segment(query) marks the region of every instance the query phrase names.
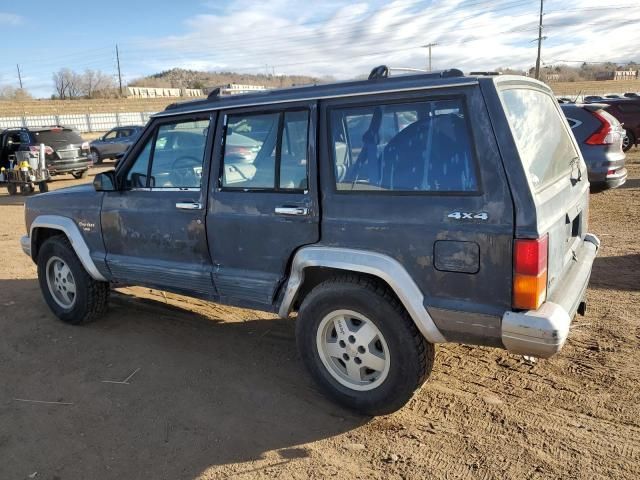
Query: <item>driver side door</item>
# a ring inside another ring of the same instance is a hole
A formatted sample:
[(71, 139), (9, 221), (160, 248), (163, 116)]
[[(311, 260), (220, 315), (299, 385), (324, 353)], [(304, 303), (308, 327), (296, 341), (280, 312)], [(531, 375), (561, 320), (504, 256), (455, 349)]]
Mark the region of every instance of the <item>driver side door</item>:
[(215, 298), (215, 292), (212, 280), (212, 267), (205, 230), (206, 197), (212, 134), (215, 127), (216, 114), (158, 120), (135, 145), (118, 170), (118, 191), (105, 193), (101, 215), (102, 230), (106, 251), (106, 262), (115, 280), (124, 283), (149, 286), (203, 298)]

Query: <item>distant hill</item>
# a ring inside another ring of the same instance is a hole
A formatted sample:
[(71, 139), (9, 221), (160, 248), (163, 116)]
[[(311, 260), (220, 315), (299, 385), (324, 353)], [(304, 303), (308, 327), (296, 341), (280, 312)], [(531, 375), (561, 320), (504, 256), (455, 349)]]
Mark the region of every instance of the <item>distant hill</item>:
[(130, 86), (165, 88), (182, 88), (209, 89), (231, 83), (242, 84), (260, 85), (268, 87), (283, 87), (315, 83), (322, 80), (313, 77), (300, 75), (282, 75), (248, 74), (228, 72), (207, 72), (176, 68), (137, 79), (129, 83)]

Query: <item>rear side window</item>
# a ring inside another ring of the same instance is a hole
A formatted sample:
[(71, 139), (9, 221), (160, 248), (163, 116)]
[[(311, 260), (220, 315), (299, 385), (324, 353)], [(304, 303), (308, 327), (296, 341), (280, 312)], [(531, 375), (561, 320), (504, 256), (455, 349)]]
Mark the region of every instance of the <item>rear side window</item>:
[(309, 112), (305, 110), (260, 114), (229, 114), (224, 142), (223, 171), (221, 181), (222, 187), (251, 190), (304, 190), (308, 189), (307, 171)]
[(462, 99), (452, 99), (398, 104), (381, 104), (333, 109), (330, 114), (336, 185), (338, 191), (421, 192), (472, 192), (478, 189), (475, 165), (472, 152), (471, 137), (465, 117)]
[(521, 88), (504, 90), (500, 92), (507, 117), (529, 181), (533, 189), (537, 191), (550, 184), (560, 176), (570, 171), (571, 164), (579, 156), (557, 108), (554, 98), (547, 94), (538, 90)]

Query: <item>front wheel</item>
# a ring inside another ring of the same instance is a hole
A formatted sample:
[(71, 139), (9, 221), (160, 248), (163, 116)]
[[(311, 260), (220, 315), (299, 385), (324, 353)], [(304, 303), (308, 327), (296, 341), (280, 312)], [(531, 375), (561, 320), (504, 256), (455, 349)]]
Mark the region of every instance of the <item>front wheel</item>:
[(39, 249), (37, 263), (38, 277), (41, 290), (45, 301), (56, 316), (63, 321), (72, 324), (78, 324), (85, 323), (98, 317), (106, 312), (108, 302), (109, 288), (109, 283), (94, 280), (86, 271), (74, 251), (68, 239), (63, 236), (53, 236), (46, 240)]
[(82, 179), (87, 177), (88, 171), (86, 170), (81, 170), (83, 171), (76, 172), (72, 172), (73, 177), (76, 179)]
[(44, 193), (45, 193), (49, 191), (48, 183), (46, 181), (42, 181), (38, 183), (39, 192)]
[(93, 164), (100, 164), (104, 161), (100, 153), (97, 149), (93, 148), (92, 148), (90, 152)]
[(17, 185), (14, 183), (7, 183), (7, 191), (10, 196), (12, 196), (17, 194)]
[(367, 415), (381, 415), (391, 413), (405, 405), (430, 374), (434, 359), (434, 346), (426, 341), (396, 297), (385, 287), (365, 278), (346, 276), (325, 281), (313, 289), (305, 299), (300, 309), (296, 327), (296, 335), (299, 352), (307, 368), (323, 390), (332, 398), (346, 407)]

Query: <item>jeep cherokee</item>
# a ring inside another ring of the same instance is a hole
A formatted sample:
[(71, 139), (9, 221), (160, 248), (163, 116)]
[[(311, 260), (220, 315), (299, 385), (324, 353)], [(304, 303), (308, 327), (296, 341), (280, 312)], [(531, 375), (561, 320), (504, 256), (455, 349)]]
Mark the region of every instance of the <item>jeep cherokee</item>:
[(222, 303), (276, 312), (284, 318), (296, 311), (296, 339), (302, 361), (325, 392), (345, 406), (369, 414), (386, 414), (403, 406), (428, 377), (433, 364), (435, 343), (452, 342), (505, 348), (512, 353), (547, 358), (559, 351), (567, 338), (572, 317), (585, 309), (584, 297), (599, 242), (587, 229), (589, 186), (586, 167), (572, 133), (549, 87), (526, 77), (485, 75), (465, 76), (458, 70), (386, 78), (386, 68), (377, 68), (368, 80), (284, 89), (225, 98), (212, 94), (208, 99), (172, 105), (154, 116), (115, 170), (97, 175), (92, 185), (73, 187), (27, 199), (23, 249), (37, 265), (42, 294), (53, 312), (63, 321), (80, 325), (106, 312), (110, 284), (143, 285)]

